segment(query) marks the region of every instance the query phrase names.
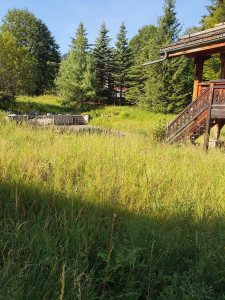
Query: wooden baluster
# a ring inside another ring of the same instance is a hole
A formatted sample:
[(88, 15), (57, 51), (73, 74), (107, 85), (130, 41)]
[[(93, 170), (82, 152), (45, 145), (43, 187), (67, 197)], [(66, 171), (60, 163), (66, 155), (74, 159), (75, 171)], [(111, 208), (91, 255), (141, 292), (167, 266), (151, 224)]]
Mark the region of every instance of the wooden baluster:
[[(221, 53), (220, 56), (221, 64), (221, 68), (220, 79), (225, 79), (225, 53)], [(220, 129), (219, 124), (216, 124), (214, 128), (214, 133), (213, 138), (214, 140), (219, 140), (220, 134)], [(215, 136), (215, 139), (214, 138)]]

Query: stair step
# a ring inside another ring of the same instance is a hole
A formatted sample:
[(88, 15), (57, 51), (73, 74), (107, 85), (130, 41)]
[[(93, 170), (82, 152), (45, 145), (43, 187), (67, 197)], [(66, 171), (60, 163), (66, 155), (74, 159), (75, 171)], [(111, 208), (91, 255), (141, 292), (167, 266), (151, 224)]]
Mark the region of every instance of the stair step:
[(83, 116), (81, 115), (71, 115), (67, 114), (69, 115), (58, 115), (54, 116), (54, 125), (86, 125), (86, 122)]

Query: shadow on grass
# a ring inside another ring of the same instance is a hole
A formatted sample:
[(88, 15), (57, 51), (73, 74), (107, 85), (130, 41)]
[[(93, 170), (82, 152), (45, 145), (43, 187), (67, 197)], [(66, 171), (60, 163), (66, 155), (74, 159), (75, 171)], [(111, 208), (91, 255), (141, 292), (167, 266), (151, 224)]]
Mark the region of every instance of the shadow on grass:
[(18, 113), (28, 113), (33, 110), (35, 110), (42, 114), (48, 113), (57, 114), (69, 113), (74, 114), (80, 114), (87, 111), (92, 110), (97, 110), (103, 106), (99, 105), (94, 105), (88, 104), (83, 108), (77, 108), (74, 106), (61, 106), (61, 104), (51, 104), (32, 101), (20, 101), (16, 101), (11, 103), (0, 103), (0, 109), (7, 111), (12, 111)]
[(9, 177), (8, 182), (0, 182), (1, 231), (0, 242), (1, 253), (0, 299), (58, 299), (60, 295), (65, 299), (100, 299), (105, 286), (104, 299), (224, 299), (225, 275), (224, 271), (225, 261), (224, 249), (225, 241), (224, 231), (225, 227), (224, 216), (214, 215), (199, 221), (194, 220), (190, 211), (179, 215), (168, 215), (164, 218), (157, 216), (152, 212), (136, 215), (109, 203), (101, 204), (96, 203), (96, 199), (82, 199), (82, 195), (77, 194), (75, 199), (42, 184), (38, 187), (33, 184), (15, 183)]
[(72, 113), (78, 113), (79, 110), (76, 109), (72, 107), (61, 107), (60, 105), (56, 105), (43, 103), (33, 102), (17, 101), (13, 103), (3, 104), (1, 104), (0, 108), (4, 110), (9, 110), (20, 113), (28, 113), (32, 110), (35, 110), (39, 112), (40, 113), (50, 113), (54, 114), (67, 113), (65, 112)]

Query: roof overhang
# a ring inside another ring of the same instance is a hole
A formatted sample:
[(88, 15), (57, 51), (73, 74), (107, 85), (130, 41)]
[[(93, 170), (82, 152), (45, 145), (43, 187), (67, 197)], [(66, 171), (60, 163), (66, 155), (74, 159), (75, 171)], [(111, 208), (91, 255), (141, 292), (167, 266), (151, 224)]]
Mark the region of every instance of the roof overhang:
[(171, 49), (163, 52), (162, 51), (158, 52), (162, 55), (160, 56), (165, 55), (165, 52), (167, 52), (167, 58), (173, 58), (178, 57), (183, 55), (189, 57), (189, 58), (193, 58), (199, 55), (211, 55), (225, 52), (225, 38), (223, 39), (217, 39), (212, 42), (214, 43), (204, 42), (206, 43), (202, 42), (200, 45), (199, 43), (188, 47), (187, 46), (183, 47), (176, 48), (176, 50)]
[(168, 58), (172, 58), (184, 55), (188, 57), (195, 57), (199, 55), (209, 55), (221, 53), (225, 52), (225, 23), (221, 23), (216, 25), (211, 29), (188, 35), (181, 37), (178, 41), (166, 46), (161, 48), (159, 52), (162, 56), (167, 51)]

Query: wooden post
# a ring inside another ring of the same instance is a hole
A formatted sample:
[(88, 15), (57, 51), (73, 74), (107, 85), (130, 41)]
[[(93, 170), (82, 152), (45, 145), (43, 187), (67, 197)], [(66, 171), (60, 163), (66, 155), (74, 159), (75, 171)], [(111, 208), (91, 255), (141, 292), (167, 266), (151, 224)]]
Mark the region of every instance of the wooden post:
[(214, 83), (210, 83), (210, 91), (208, 101), (208, 109), (206, 123), (206, 127), (204, 141), (203, 149), (206, 151), (208, 150), (209, 140), (210, 135), (210, 131), (211, 123), (210, 125), (211, 119), (211, 109), (212, 105), (213, 93)]
[(225, 120), (223, 120), (219, 122), (215, 125), (214, 129), (213, 140), (218, 141), (220, 136), (220, 132), (223, 126), (224, 126), (224, 122), (223, 121)]
[(220, 56), (221, 64), (221, 68), (220, 79), (225, 79), (225, 53), (221, 53)]
[(192, 101), (193, 101), (197, 98), (198, 94), (198, 86), (199, 84), (202, 80), (203, 69), (204, 61), (205, 60), (203, 56), (199, 57), (196, 57), (194, 61), (194, 62), (196, 66), (195, 77), (194, 81), (193, 96)]
[[(221, 122), (219, 122), (215, 125), (214, 129), (213, 140), (218, 141), (220, 136), (220, 132), (223, 126)], [(221, 68), (220, 79), (225, 79), (225, 53), (221, 53), (220, 56), (221, 64)]]

